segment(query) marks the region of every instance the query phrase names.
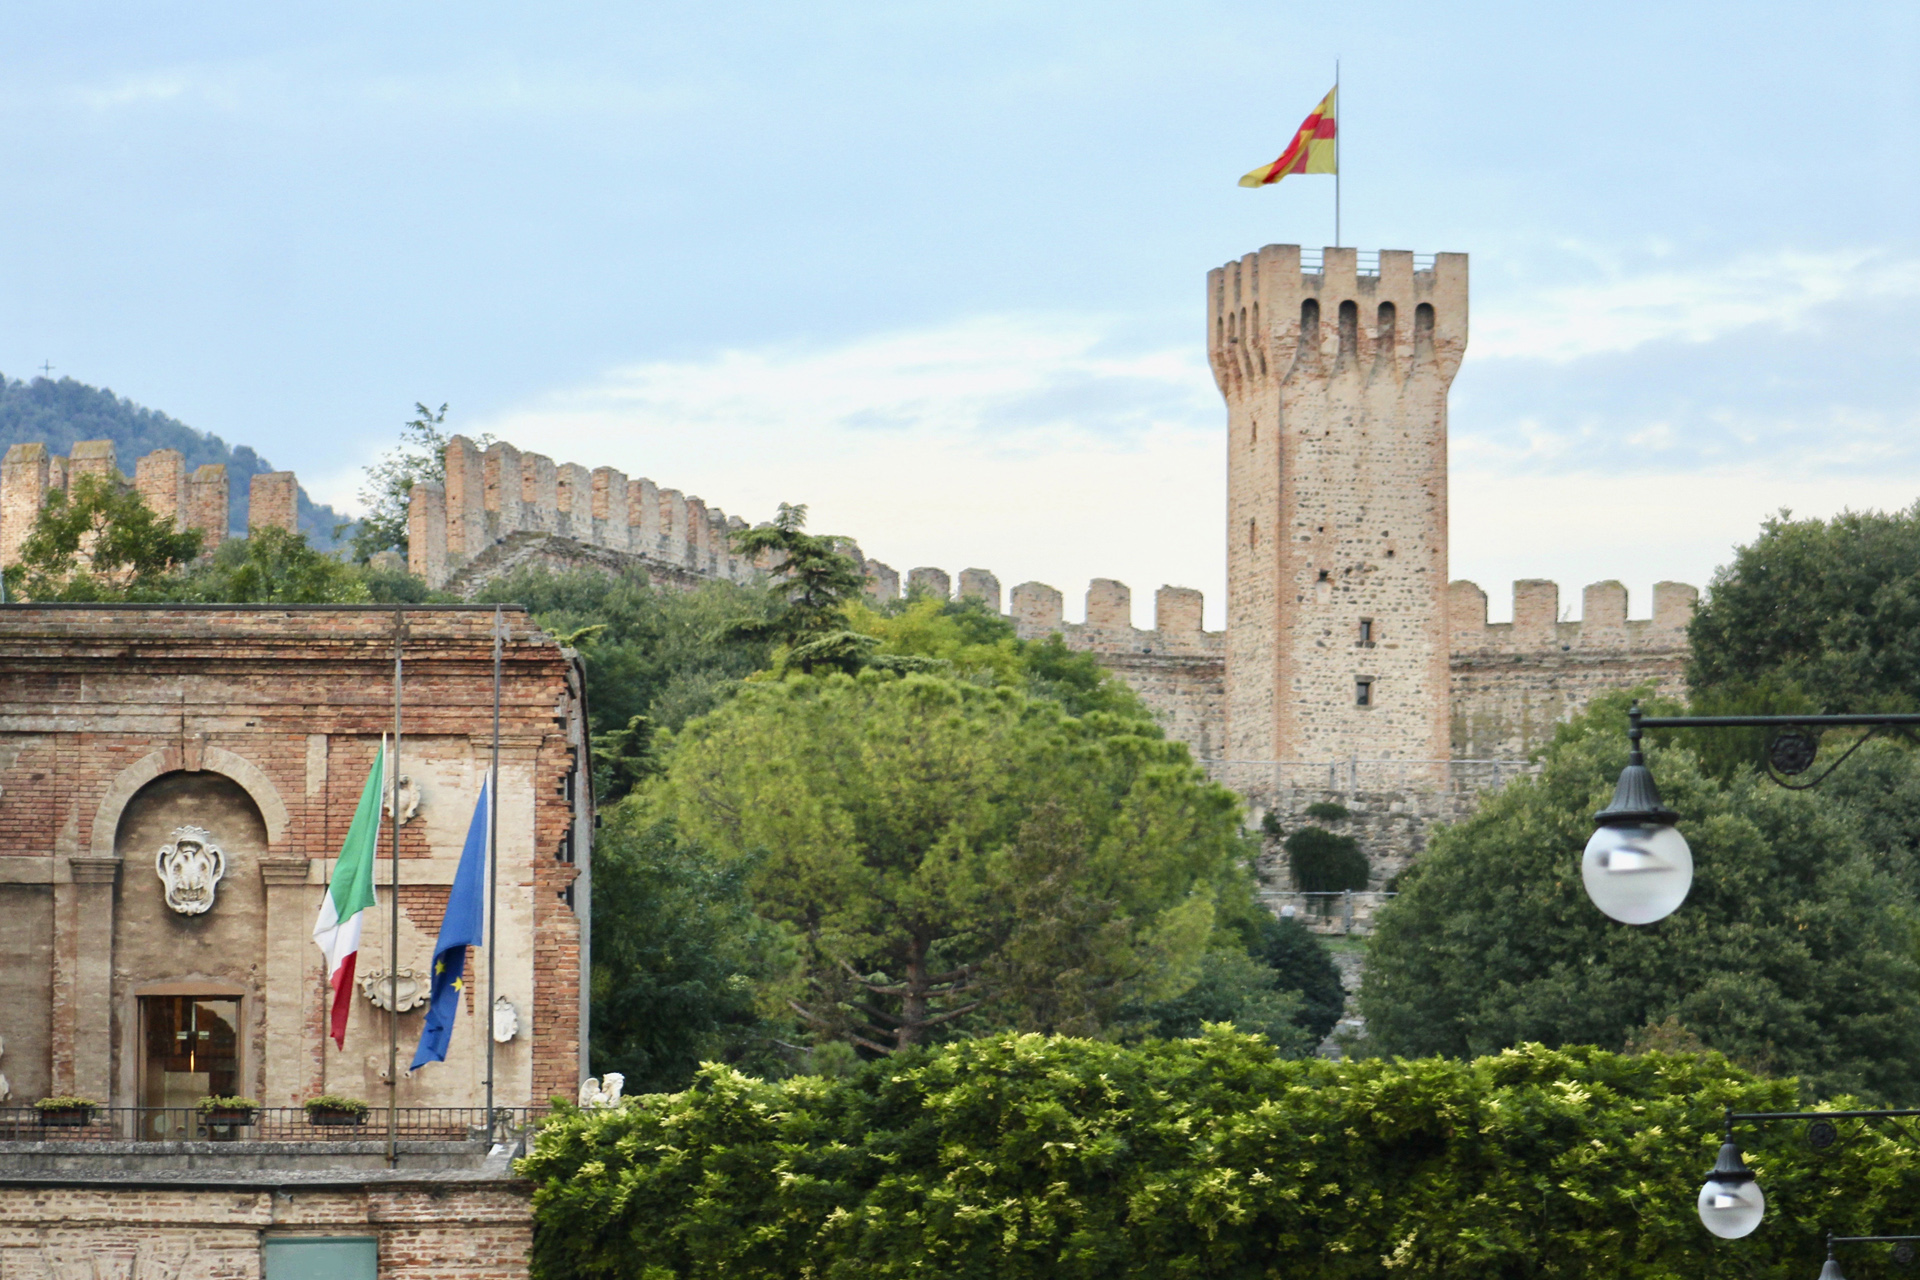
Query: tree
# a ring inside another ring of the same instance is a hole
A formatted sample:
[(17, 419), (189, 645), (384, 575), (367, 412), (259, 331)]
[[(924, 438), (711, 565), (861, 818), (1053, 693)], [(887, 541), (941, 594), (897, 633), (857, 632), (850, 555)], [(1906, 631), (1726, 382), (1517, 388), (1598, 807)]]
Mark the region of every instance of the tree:
[(1731, 563), (1717, 571), (1690, 625), (1689, 685), (1696, 695), (1738, 696), (1756, 691), (1765, 699), (1788, 702), (1780, 710), (1826, 709), (1831, 711), (1910, 710), (1920, 706), (1920, 504), (1897, 513), (1845, 512), (1829, 521), (1792, 519), (1786, 510), (1764, 523), (1760, 537), (1737, 550)]
[(351, 565), (311, 547), (305, 536), (276, 527), (254, 528), (247, 538), (225, 541), (205, 562), (195, 568), (174, 598), (224, 603), (363, 603), (372, 600), (364, 575)]
[(804, 937), (809, 990), (794, 1008), (818, 1030), (881, 1054), (933, 1039), (964, 1017), (992, 1015), (1017, 1025), (1096, 1021), (1127, 998), (1166, 999), (1193, 985), (1212, 932), (1215, 897), (1242, 871), (1237, 802), (1201, 776), (1181, 747), (1114, 716), (1066, 717), (1056, 704), (956, 680), (868, 671), (748, 683), (729, 702), (674, 737), (660, 800), (686, 833), (731, 861), (758, 855), (749, 883), (757, 912), (794, 928)]
[[(444, 428), (448, 405), (444, 403), (436, 410), (416, 401), (415, 416), (402, 425), (399, 444), (366, 469), (359, 499), (367, 511), (355, 526), (350, 546), (353, 560), (363, 563), (380, 550), (396, 550), (404, 557), (409, 551), (409, 517), (411, 489), (418, 483), (445, 484), (445, 449), (448, 438)], [(482, 449), (494, 441), (489, 433), (476, 441)]]
[(734, 532), (733, 549), (741, 555), (768, 557), (781, 607), (772, 617), (748, 617), (735, 622), (731, 633), (735, 638), (768, 642), (778, 647), (777, 664), (810, 673), (816, 670), (857, 671), (874, 647), (870, 640), (847, 628), (844, 609), (865, 591), (865, 578), (857, 562), (840, 549), (845, 539), (804, 533), (807, 506), (780, 503), (775, 523)]
[(1371, 1042), (1385, 1053), (1472, 1055), (1525, 1043), (1617, 1045), (1670, 1017), (1711, 1047), (1762, 1070), (1795, 1074), (1820, 1091), (1852, 1091), (1887, 1100), (1920, 1094), (1920, 981), (1912, 895), (1879, 865), (1846, 805), (1773, 787), (1747, 771), (1728, 781), (1705, 774), (1684, 747), (1656, 745), (1648, 754), (1666, 801), (1683, 814), (1697, 870), (1684, 908), (1654, 925), (1627, 928), (1607, 920), (1584, 898), (1579, 861), (1596, 810), (1606, 806), (1627, 751), (1621, 724), (1629, 693), (1598, 698), (1585, 715), (1559, 729), (1541, 773), (1486, 797), (1475, 817), (1435, 833), (1424, 856), (1401, 875), (1399, 895), (1378, 916), (1360, 1000)]
[(587, 671), (587, 692), (594, 734), (603, 736), (630, 728), (634, 716), (644, 716), (650, 725), (671, 731), (718, 705), (738, 683), (769, 664), (772, 644), (737, 633), (732, 625), (743, 618), (770, 619), (780, 606), (769, 589), (721, 581), (706, 583), (691, 591), (656, 588), (641, 569), (615, 576), (592, 570), (558, 572), (530, 565), (485, 585), (474, 596), (477, 603), (524, 603), (544, 629), (562, 635), (597, 626), (603, 629), (579, 649)]
[(776, 929), (753, 915), (744, 886), (750, 863), (722, 864), (634, 802), (602, 809), (604, 823), (594, 849), (594, 942), (591, 981), (591, 1070), (623, 1072), (633, 1093), (683, 1089), (702, 1061), (725, 1061), (764, 1073), (780, 1073), (785, 1061), (776, 1038), (792, 1020), (765, 1017), (756, 995), (762, 987), (776, 987), (792, 950)]
[(50, 492), (21, 548), (19, 563), (5, 567), (9, 597), (44, 601), (83, 601), (163, 598), (175, 584), (183, 567), (199, 556), (202, 538), (199, 530), (179, 530), (153, 513), (137, 491), (112, 480), (88, 474), (75, 477), (67, 489)]

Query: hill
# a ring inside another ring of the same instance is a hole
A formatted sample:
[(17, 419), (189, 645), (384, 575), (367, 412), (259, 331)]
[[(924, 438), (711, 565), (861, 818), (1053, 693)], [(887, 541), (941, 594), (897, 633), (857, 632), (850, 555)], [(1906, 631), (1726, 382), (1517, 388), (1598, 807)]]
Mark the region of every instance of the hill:
[[(189, 469), (208, 464), (226, 465), (230, 480), (232, 532), (243, 535), (246, 529), (250, 476), (276, 469), (247, 445), (231, 446), (213, 434), (198, 431), (164, 414), (138, 405), (104, 388), (96, 388), (67, 377), (56, 380), (38, 377), (26, 382), (0, 375), (0, 451), (16, 443), (43, 442), (55, 453), (67, 454), (75, 442), (104, 439), (113, 441), (122, 471), (131, 474), (136, 459), (159, 448), (179, 449)], [(335, 544), (334, 528), (352, 519), (329, 506), (313, 503), (303, 488), (299, 495), (299, 525), (314, 546), (331, 549)]]

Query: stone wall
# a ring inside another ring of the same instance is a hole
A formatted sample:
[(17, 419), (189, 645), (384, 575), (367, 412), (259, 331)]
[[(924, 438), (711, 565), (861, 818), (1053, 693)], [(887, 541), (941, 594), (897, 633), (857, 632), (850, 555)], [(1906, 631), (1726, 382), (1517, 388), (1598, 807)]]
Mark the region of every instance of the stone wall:
[(1630, 621), (1627, 588), (1613, 580), (1585, 587), (1581, 622), (1561, 622), (1558, 585), (1538, 579), (1515, 582), (1513, 622), (1488, 624), (1486, 595), (1474, 582), (1456, 581), (1450, 587), (1452, 714), (1451, 753), (1455, 759), (1513, 759), (1527, 756), (1550, 740), (1554, 726), (1584, 709), (1596, 693), (1651, 684), (1672, 696), (1684, 697), (1688, 626), (1699, 593), (1695, 587), (1667, 581), (1655, 584), (1651, 618)]
[[(70, 478), (89, 474), (133, 487), (156, 514), (173, 520), (177, 529), (200, 529), (204, 551), (217, 547), (226, 535), (230, 518), (228, 477), (224, 465), (204, 465), (188, 477), (179, 451), (160, 449), (137, 460), (132, 481), (119, 472), (114, 444), (109, 441), (76, 442), (69, 459), (54, 455), (40, 442), (11, 445), (0, 462), (0, 565), (13, 564), (49, 494), (67, 491)], [(250, 499), (262, 509), (249, 508), (252, 528), (267, 523), (296, 529), (298, 484), (290, 471), (253, 476)]]
[(560, 540), (534, 557), (560, 566), (573, 559), (610, 567), (626, 564), (690, 574), (694, 578), (748, 582), (765, 569), (732, 551), (731, 535), (747, 525), (695, 497), (605, 467), (592, 470), (496, 442), (485, 449), (457, 434), (445, 446), (445, 483), (415, 485), (409, 509), (409, 568), (434, 588), (468, 594), (507, 569), (482, 562), (490, 548), (513, 541), (523, 549), (543, 538)]

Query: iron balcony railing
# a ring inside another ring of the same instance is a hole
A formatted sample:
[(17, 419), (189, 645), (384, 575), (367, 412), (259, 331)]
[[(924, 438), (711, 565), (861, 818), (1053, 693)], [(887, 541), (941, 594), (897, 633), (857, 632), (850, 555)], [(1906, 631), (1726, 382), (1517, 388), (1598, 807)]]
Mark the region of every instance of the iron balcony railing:
[[(1355, 251), (1356, 275), (1377, 276), (1380, 271), (1380, 254), (1378, 250), (1368, 251)], [(1301, 252), (1301, 271), (1306, 274), (1320, 274), (1324, 272), (1324, 251), (1320, 249), (1309, 249), (1303, 248)], [(1435, 266), (1435, 254), (1413, 254), (1413, 268), (1416, 272), (1433, 270)]]
[[(124, 1142), (244, 1142), (307, 1143), (383, 1141), (387, 1134), (388, 1110), (374, 1107), (359, 1118), (315, 1117), (302, 1107), (259, 1108), (249, 1113), (208, 1113), (195, 1108), (161, 1107), (96, 1107), (84, 1112), (44, 1112), (30, 1106), (0, 1108), (0, 1141), (51, 1143)], [(548, 1108), (495, 1107), (490, 1125), (486, 1108), (436, 1107), (402, 1107), (393, 1109), (397, 1139), (409, 1142), (517, 1142), (547, 1114)]]
[(1459, 759), (1437, 760), (1367, 759), (1357, 758), (1328, 761), (1282, 761), (1249, 759), (1203, 758), (1196, 761), (1215, 781), (1239, 790), (1362, 792), (1408, 790), (1472, 793), (1498, 789), (1511, 779), (1538, 771), (1536, 763), (1522, 759)]

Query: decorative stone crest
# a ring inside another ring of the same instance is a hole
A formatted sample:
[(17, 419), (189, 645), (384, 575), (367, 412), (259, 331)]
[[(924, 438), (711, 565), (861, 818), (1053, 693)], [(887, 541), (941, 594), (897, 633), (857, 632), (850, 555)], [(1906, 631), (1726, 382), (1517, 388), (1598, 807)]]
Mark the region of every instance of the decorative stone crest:
[(185, 915), (203, 914), (213, 906), (216, 888), (225, 871), (225, 856), (211, 833), (198, 826), (188, 825), (174, 829), (170, 842), (161, 848), (156, 857), (156, 871), (164, 886), (166, 903), (172, 910)]
[[(417, 815), (422, 799), (420, 788), (410, 775), (401, 774), (398, 779), (398, 796), (400, 807), (399, 825), (404, 825)], [(386, 817), (392, 820), (394, 813), (394, 796), (390, 790), (383, 793), (382, 808)]]
[(519, 1029), (519, 1022), (516, 1008), (505, 995), (496, 997), (493, 1008), (492, 1034), (495, 1041), (499, 1043), (507, 1043), (515, 1038)]
[[(384, 970), (375, 970), (357, 979), (365, 997), (376, 1007), (384, 1011), (404, 1013), (429, 1004), (431, 984), (411, 967), (403, 966), (397, 970), (397, 982), (391, 984), (388, 972)], [(393, 999), (397, 988), (397, 1002)]]

